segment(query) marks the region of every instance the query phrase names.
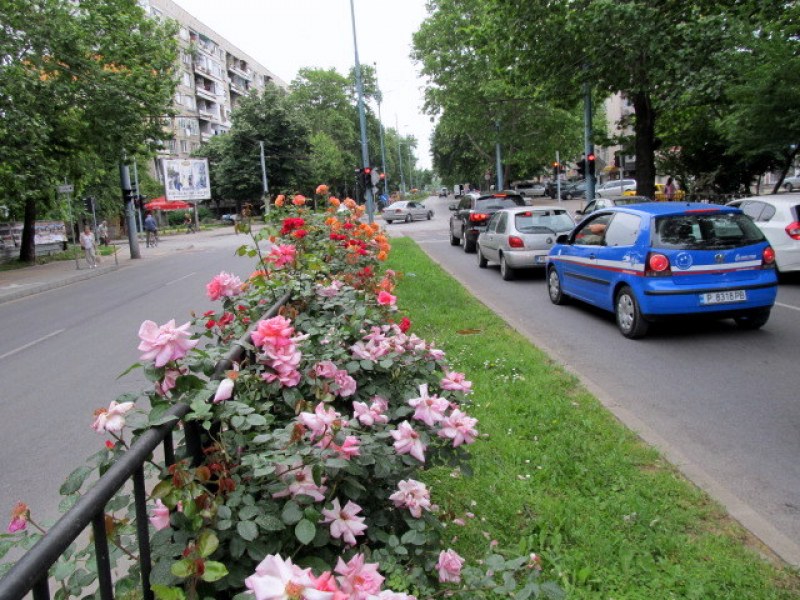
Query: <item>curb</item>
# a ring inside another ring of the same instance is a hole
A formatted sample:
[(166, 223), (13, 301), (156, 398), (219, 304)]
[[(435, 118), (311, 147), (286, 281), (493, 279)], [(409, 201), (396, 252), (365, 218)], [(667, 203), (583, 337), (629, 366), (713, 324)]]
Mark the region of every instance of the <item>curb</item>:
[(111, 265), (76, 274), (72, 276), (54, 281), (33, 285), (27, 288), (4, 293), (0, 292), (0, 304), (1, 304), (61, 287), (64, 287), (77, 282), (94, 278), (119, 269), (121, 265)]

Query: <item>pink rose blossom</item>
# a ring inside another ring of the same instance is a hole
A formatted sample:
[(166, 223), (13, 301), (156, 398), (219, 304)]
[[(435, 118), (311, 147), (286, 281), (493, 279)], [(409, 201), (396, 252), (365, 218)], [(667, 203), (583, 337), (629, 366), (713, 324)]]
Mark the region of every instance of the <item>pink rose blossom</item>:
[(283, 559), (277, 555), (269, 555), (257, 566), (254, 574), (245, 579), (245, 586), (253, 593), (256, 600), (334, 600), (334, 592), (317, 590), (310, 569), (302, 569), (292, 563), (291, 559)]
[(437, 568), (439, 576), (439, 581), (443, 583), (448, 582), (459, 583), (461, 571), (464, 561), (454, 550), (450, 549), (440, 552), (437, 564)]
[(30, 514), (29, 508), (24, 502), (17, 502), (12, 510), (11, 516), (12, 517), (7, 528), (8, 533), (12, 534), (26, 529)]
[(170, 525), (170, 511), (168, 507), (164, 505), (160, 498), (156, 500), (155, 505), (152, 510), (149, 520), (152, 525), (158, 530), (164, 529)]
[(346, 437), (342, 445), (340, 446), (336, 444), (329, 439), (324, 439), (319, 442), (318, 445), (324, 448), (329, 448), (338, 453), (341, 458), (348, 460), (355, 456), (360, 456), (360, 440), (355, 436), (350, 435)]
[(407, 421), (403, 421), (396, 430), (389, 432), (395, 441), (394, 447), (398, 454), (409, 454), (421, 462), (425, 463), (425, 458), (424, 453), (427, 447), (421, 440), (419, 435), (411, 426)]
[(436, 361), (440, 361), (440, 360), (444, 359), (445, 355), (444, 351), (435, 348), (431, 348), (427, 351), (430, 358)]
[(471, 391), (472, 382), (465, 379), (465, 375), (463, 373), (455, 372), (446, 372), (445, 375), (440, 384), (442, 389), (453, 391), (460, 391), (466, 393), (470, 393)]
[(384, 578), (378, 571), (378, 565), (374, 563), (365, 563), (365, 558), (363, 554), (355, 554), (347, 564), (339, 557), (335, 571), (341, 575), (338, 579), (341, 589), (349, 594), (349, 600), (367, 600), (369, 595), (379, 593)]
[(440, 437), (452, 439), (454, 448), (462, 444), (471, 444), (474, 440), (478, 433), (475, 427), (478, 421), (474, 418), (468, 416), (460, 410), (456, 409), (447, 417), (442, 420), (440, 424), (441, 430), (437, 433)]
[(124, 427), (126, 422), (124, 415), (135, 407), (133, 402), (127, 402), (119, 403), (113, 400), (107, 409), (98, 409), (95, 413), (95, 419), (91, 427), (98, 433), (107, 432), (118, 434)]
[(174, 388), (178, 377), (187, 373), (189, 370), (184, 367), (177, 369), (166, 369), (162, 380), (155, 383), (155, 390), (158, 395), (165, 396)]
[(232, 274), (223, 271), (213, 277), (211, 281), (207, 284), (206, 289), (207, 296), (211, 301), (215, 301), (221, 298), (231, 298), (240, 294), (242, 290), (242, 282), (238, 277)]
[(407, 508), (415, 518), (420, 518), (423, 510), (431, 511), (430, 494), (424, 483), (411, 479), (407, 480), (401, 480), (398, 484), (398, 490), (388, 498), (393, 501), (395, 506), (399, 508)]
[(269, 253), (265, 259), (265, 261), (273, 264), (276, 269), (282, 268), (286, 265), (294, 262), (296, 257), (296, 248), (292, 245), (287, 244), (285, 245), (276, 245), (271, 248)]
[(402, 592), (396, 592), (389, 590), (385, 590), (374, 596), (369, 596), (367, 600), (417, 600), (416, 597)]
[(173, 319), (164, 325), (159, 327), (155, 322), (147, 320), (142, 323), (138, 334), (141, 340), (138, 349), (144, 351), (139, 360), (148, 361), (154, 359), (154, 366), (158, 368), (165, 366), (168, 362), (182, 359), (193, 348), (198, 344), (199, 340), (188, 339), (190, 335), (189, 331), (190, 323), (186, 323), (179, 327), (175, 327), (175, 320)]
[(449, 407), (449, 402), (445, 399), (437, 396), (429, 397), (427, 384), (423, 384), (419, 386), (420, 397), (408, 400), (408, 404), (416, 410), (412, 418), (421, 421), (430, 427), (432, 427), (444, 418), (444, 413)]
[(229, 400), (232, 396), (234, 385), (234, 380), (229, 378), (225, 378), (219, 384), (212, 402), (216, 404)]
[(334, 378), (338, 370), (335, 364), (329, 360), (321, 361), (316, 364), (314, 368), (317, 377), (330, 379)]
[(353, 402), (354, 414), (354, 418), (358, 420), (363, 426), (370, 427), (379, 424), (384, 424), (388, 423), (388, 416), (382, 413), (387, 409), (387, 402), (376, 395), (373, 399), (379, 399), (383, 402), (375, 401), (369, 406), (365, 403), (357, 401)]
[(395, 296), (384, 290), (383, 290), (378, 293), (377, 297), (377, 301), (379, 305), (388, 306), (394, 306), (396, 303), (396, 296)]
[(278, 316), (265, 320), (260, 320), (257, 324), (251, 336), (252, 341), (255, 346), (263, 348), (270, 347), (282, 347), (291, 344), (291, 338), (294, 333), (294, 329), (290, 320), (282, 316)]
[(322, 513), (324, 517), (323, 523), (330, 523), (330, 533), (333, 538), (341, 538), (347, 545), (356, 546), (355, 536), (363, 535), (368, 526), (364, 524), (364, 517), (357, 516), (362, 509), (359, 505), (349, 500), (343, 508), (340, 505), (338, 498), (333, 500), (332, 509), (323, 509)]
[(357, 385), (355, 379), (350, 376), (346, 370), (338, 370), (334, 376), (334, 380), (338, 387), (337, 394), (341, 397), (346, 397), (351, 396), (356, 393)]
[(318, 285), (315, 290), (317, 295), (321, 297), (331, 298), (337, 296), (344, 284), (340, 281), (334, 279), (329, 286), (324, 286)]
[(328, 490), (325, 485), (318, 486), (314, 481), (311, 466), (306, 466), (299, 468), (299, 464), (291, 466), (276, 464), (276, 474), (281, 481), (288, 483), (288, 487), (285, 489), (273, 494), (273, 498), (281, 498), (289, 496), (293, 498), (299, 495), (305, 495), (310, 497), (319, 502), (325, 499), (324, 493)]
[(312, 439), (318, 439), (346, 425), (347, 421), (342, 419), (341, 414), (320, 401), (315, 408), (313, 413), (307, 412), (303, 412), (298, 415), (298, 420), (310, 430), (312, 435)]

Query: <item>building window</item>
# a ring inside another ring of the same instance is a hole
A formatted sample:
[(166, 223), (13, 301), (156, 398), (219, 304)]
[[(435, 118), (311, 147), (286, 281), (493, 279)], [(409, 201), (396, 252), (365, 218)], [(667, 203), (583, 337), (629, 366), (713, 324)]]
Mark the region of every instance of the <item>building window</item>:
[(184, 86), (191, 88), (192, 86), (192, 79), (189, 73), (187, 72), (182, 72), (182, 82)]
[(196, 108), (195, 100), (193, 96), (189, 95), (184, 95), (184, 106), (185, 106), (190, 109), (195, 110)]
[(180, 149), (181, 153), (188, 153), (189, 143), (185, 140), (181, 140), (180, 143)]

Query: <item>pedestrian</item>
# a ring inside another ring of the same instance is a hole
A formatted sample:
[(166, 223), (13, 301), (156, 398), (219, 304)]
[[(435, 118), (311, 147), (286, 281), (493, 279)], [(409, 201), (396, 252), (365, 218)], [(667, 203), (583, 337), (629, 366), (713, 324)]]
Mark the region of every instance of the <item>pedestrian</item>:
[(146, 233), (146, 247), (156, 246), (158, 241), (157, 224), (151, 211), (147, 211), (143, 226)]
[(83, 233), (80, 236), (80, 244), (85, 253), (86, 262), (91, 270), (97, 267), (96, 249), (96, 243), (94, 235), (89, 225), (85, 225)]
[(667, 201), (671, 201), (674, 199), (676, 190), (675, 185), (673, 182), (673, 178), (669, 177), (665, 186), (664, 191), (665, 197)]
[(185, 225), (187, 229), (186, 234), (192, 233), (196, 231), (194, 227), (193, 221), (190, 213), (186, 211), (184, 219), (184, 225)]
[(105, 246), (109, 246), (109, 234), (107, 222), (105, 219), (100, 224), (97, 229), (97, 235), (99, 239), (101, 245)]

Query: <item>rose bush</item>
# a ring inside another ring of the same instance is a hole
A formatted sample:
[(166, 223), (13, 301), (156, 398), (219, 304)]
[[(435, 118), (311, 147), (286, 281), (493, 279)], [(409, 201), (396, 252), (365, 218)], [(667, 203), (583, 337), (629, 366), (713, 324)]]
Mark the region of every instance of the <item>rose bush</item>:
[[(469, 566), (445, 541), (446, 516), (438, 514), (434, 491), (418, 480), (422, 469), (443, 465), (469, 474), (467, 446), (478, 438), (478, 422), (468, 415), (471, 384), (463, 373), (453, 372), (442, 351), (413, 333), (411, 321), (397, 314), (402, 301), (393, 294), (397, 274), (378, 269), (390, 250), (388, 240), (377, 225), (359, 222), (364, 208), (331, 198), (329, 210), (319, 213), (306, 209), (306, 198), (297, 196), (270, 213), (265, 227), (238, 254), (256, 258), (257, 266), (246, 282), (222, 272), (208, 283), (207, 296), (221, 302), (221, 307), (194, 319), (195, 337), (188, 337), (189, 325), (143, 323), (140, 332), (143, 367), (154, 388), (144, 393), (151, 409), (131, 412), (134, 399), (128, 396), (97, 412), (93, 429), (112, 438), (92, 462), (102, 470), (128, 447), (123, 430), (126, 424), (136, 431), (165, 421), (164, 412), (177, 401), (192, 406), (186, 420), (196, 422), (205, 433), (204, 460), (196, 467), (186, 458), (152, 472), (153, 588), (159, 598), (219, 598), (396, 599), (425, 598), (442, 593), (462, 598), (559, 596), (558, 587), (537, 583), (538, 564), (527, 557), (508, 559), (492, 549), (482, 565)], [(108, 531), (113, 559), (132, 558), (132, 509), (130, 497), (123, 491), (109, 506)], [(90, 584), (90, 548), (62, 559), (55, 568), (65, 598)], [(216, 361), (251, 327), (250, 356), (227, 371), (221, 381), (211, 379)], [(62, 490), (71, 499), (78, 493), (91, 469), (81, 468), (71, 475)], [(41, 534), (24, 529), (30, 514), (17, 508), (9, 531), (34, 537)], [(287, 291), (291, 298), (276, 317), (259, 320), (259, 315)], [(117, 582), (119, 594), (136, 588), (137, 565)]]

